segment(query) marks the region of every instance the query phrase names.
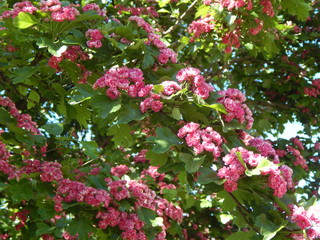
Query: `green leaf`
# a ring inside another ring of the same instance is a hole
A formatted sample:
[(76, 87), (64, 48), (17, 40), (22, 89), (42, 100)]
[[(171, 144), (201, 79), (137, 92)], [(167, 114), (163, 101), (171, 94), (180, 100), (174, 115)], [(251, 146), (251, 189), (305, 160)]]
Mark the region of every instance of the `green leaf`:
[(149, 159), (150, 159), (150, 164), (153, 166), (162, 166), (167, 163), (168, 155), (165, 153), (160, 153), (162, 154), (156, 153), (155, 153), (151, 150), (149, 150), (146, 155), (146, 158)]
[(12, 194), (11, 198), (12, 198), (13, 203), (18, 203), (22, 201), (22, 200), (26, 200), (27, 201), (34, 198), (33, 190), (31, 184), (29, 180), (24, 179), (20, 181), (10, 184), (9, 188), (8, 186), (8, 191)]
[(36, 236), (40, 237), (39, 236), (41, 235), (51, 233), (55, 228), (56, 227), (51, 227), (46, 224), (42, 222), (38, 222), (37, 224), (36, 222), (37, 227)]
[(90, 142), (81, 141), (80, 143), (81, 143), (84, 149), (84, 153), (91, 158), (95, 158), (99, 156), (98, 147), (97, 143), (92, 141)]
[(258, 237), (255, 231), (252, 230), (248, 232), (238, 232), (234, 233), (227, 238), (226, 240), (253, 240), (258, 239), (256, 240), (260, 239), (259, 235)]
[(144, 55), (142, 65), (142, 69), (145, 69), (153, 65), (155, 61), (154, 58), (159, 55), (159, 51), (153, 48), (152, 46), (148, 45), (144, 45)]
[(251, 176), (256, 175), (260, 175), (262, 170), (267, 169), (268, 169), (274, 164), (268, 160), (269, 159), (263, 158), (254, 169), (246, 169), (245, 174), (250, 177)]
[(203, 106), (211, 108), (221, 112), (225, 114), (226, 114), (228, 113), (223, 104), (219, 103), (215, 103), (217, 104), (205, 105), (203, 105)]
[(12, 79), (12, 83), (15, 84), (20, 83), (25, 81), (35, 73), (38, 69), (37, 67), (20, 67), (22, 68), (15, 69), (13, 72), (14, 77)]
[(178, 145), (180, 144), (179, 139), (176, 135), (172, 133), (172, 131), (168, 128), (167, 127), (161, 128), (158, 127), (156, 130), (156, 136), (152, 136), (147, 138), (147, 142), (155, 143), (154, 147), (153, 148), (153, 152), (158, 153), (163, 153), (169, 150), (171, 146)]
[(132, 31), (128, 26), (120, 26), (113, 29), (115, 30), (111, 31), (122, 37), (126, 38), (128, 40), (134, 40), (135, 36), (135, 35)]
[(141, 207), (141, 208), (137, 210), (137, 214), (140, 220), (144, 222), (145, 222), (146, 226), (151, 227), (152, 225), (152, 221), (155, 221), (157, 215), (156, 214), (153, 210), (149, 209), (150, 208)]
[(194, 157), (193, 155), (185, 153), (180, 153), (179, 155), (179, 159), (183, 162), (185, 163), (185, 168), (188, 173), (192, 173), (198, 171), (200, 167), (203, 162), (205, 157), (204, 156), (200, 158), (198, 157)]
[(121, 108), (120, 99), (114, 100), (112, 100), (106, 96), (102, 95), (96, 95), (92, 97), (90, 103), (92, 107), (96, 110), (101, 118), (106, 118), (109, 114), (117, 111)]
[(283, 219), (283, 223), (280, 226), (273, 223), (273, 221), (269, 220), (266, 214), (262, 213), (256, 219), (255, 225), (259, 227), (260, 227), (260, 233), (264, 236), (263, 239), (264, 240), (269, 240), (273, 238), (277, 233), (279, 231), (289, 222), (284, 220)]
[(304, 208), (306, 209), (310, 209), (308, 208), (317, 204), (317, 198), (314, 196), (313, 196), (304, 204)]
[(31, 14), (27, 12), (20, 12), (17, 17), (16, 16), (13, 20), (13, 25), (18, 28), (20, 29), (24, 29), (32, 26), (38, 23), (37, 19)]
[(51, 124), (46, 124), (41, 127), (43, 128), (50, 134), (55, 135), (59, 135), (63, 132), (64, 128), (62, 124), (60, 123), (55, 123)]
[(129, 125), (127, 124), (117, 124), (112, 126), (108, 129), (107, 134), (109, 136), (113, 136), (113, 140), (115, 145), (119, 147), (119, 146), (128, 147), (132, 146), (133, 142), (133, 138), (131, 134), (131, 130), (132, 131)]
[(195, 18), (202, 17), (203, 17), (207, 16), (210, 9), (210, 6), (205, 5), (201, 5), (197, 10), (196, 15), (195, 13)]
[(88, 238), (88, 234), (96, 229), (92, 226), (92, 221), (89, 219), (85, 217), (81, 217), (80, 219), (74, 220), (71, 222), (67, 228), (67, 232), (71, 235), (75, 235), (78, 234), (79, 239), (83, 240), (87, 240)]
[(50, 54), (51, 54), (57, 57), (60, 57), (62, 53), (66, 51), (67, 50), (67, 46), (62, 43), (63, 42), (58, 42), (56, 43), (49, 39), (44, 37), (40, 37), (39, 39), (38, 37), (36, 44), (37, 44), (39, 48), (47, 48)]
[(126, 106), (124, 111), (119, 114), (118, 117), (117, 124), (124, 123), (128, 123), (134, 120), (140, 121), (141, 120), (146, 116), (142, 114), (139, 108), (136, 104), (131, 104)]
[(282, 1), (282, 7), (283, 5), (284, 9), (287, 9), (290, 14), (293, 15), (297, 16), (298, 19), (302, 21), (304, 21), (308, 18), (309, 14), (309, 11), (312, 10), (311, 6), (307, 3), (306, 3), (302, 0), (286, 0)]
[(220, 185), (223, 184), (224, 180), (222, 180), (217, 176), (217, 172), (213, 171), (211, 168), (207, 168), (203, 167), (199, 169), (200, 176), (199, 174), (197, 181), (197, 182), (201, 184), (208, 184), (213, 182)]
[(79, 104), (80, 105), (75, 105), (74, 107), (76, 110), (76, 115), (75, 117), (78, 122), (84, 127), (86, 128), (88, 124), (88, 120), (90, 119), (91, 115), (91, 113), (87, 107), (88, 106), (83, 106)]
[(203, 208), (211, 208), (212, 206), (212, 202), (207, 200), (208, 199), (201, 199), (200, 203), (200, 207)]

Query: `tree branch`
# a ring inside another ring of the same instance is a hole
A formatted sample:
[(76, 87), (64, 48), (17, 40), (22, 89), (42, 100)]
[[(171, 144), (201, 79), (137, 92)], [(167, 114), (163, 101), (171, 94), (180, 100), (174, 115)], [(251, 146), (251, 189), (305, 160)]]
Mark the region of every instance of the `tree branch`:
[(174, 25), (171, 26), (168, 30), (163, 33), (163, 35), (166, 35), (174, 31), (178, 26), (180, 22), (190, 10), (194, 7), (197, 2), (197, 0), (196, 0), (194, 1), (193, 1), (186, 11), (181, 15), (180, 16), (177, 20)]

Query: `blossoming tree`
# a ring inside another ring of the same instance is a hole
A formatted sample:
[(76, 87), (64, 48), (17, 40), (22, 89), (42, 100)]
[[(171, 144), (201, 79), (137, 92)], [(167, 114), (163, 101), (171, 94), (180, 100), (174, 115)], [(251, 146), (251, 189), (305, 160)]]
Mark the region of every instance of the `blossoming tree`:
[[(320, 239), (320, 208), (317, 204), (320, 177), (318, 164), (320, 147), (316, 137), (319, 132), (320, 79), (315, 79), (319, 69), (319, 3), (300, 0), (182, 0), (107, 1), (101, 0), (61, 1), (57, 0), (21, 1), (3, 0), (0, 4), (0, 185), (0, 239), (125, 239), (130, 240), (159, 239)], [(266, 138), (271, 133), (275, 138), (283, 131), (285, 122), (295, 120), (304, 125), (304, 137), (271, 141)]]

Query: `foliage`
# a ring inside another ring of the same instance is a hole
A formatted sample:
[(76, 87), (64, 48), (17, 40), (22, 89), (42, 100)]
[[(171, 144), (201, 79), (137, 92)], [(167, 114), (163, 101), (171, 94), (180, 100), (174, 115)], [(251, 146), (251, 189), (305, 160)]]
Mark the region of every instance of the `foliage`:
[[(319, 3), (301, 0), (219, 1), (204, 0), (112, 1), (61, 1), (56, 0), (24, 1), (3, 0), (0, 4), (0, 82), (0, 209), (0, 239), (228, 239), (320, 239), (320, 208), (317, 202), (320, 175), (318, 170), (320, 145), (317, 138), (319, 131), (319, 110), (320, 80), (316, 79), (319, 69)], [(269, 141), (265, 138), (271, 134), (276, 138), (282, 132), (287, 121), (297, 121), (304, 125), (304, 137)]]

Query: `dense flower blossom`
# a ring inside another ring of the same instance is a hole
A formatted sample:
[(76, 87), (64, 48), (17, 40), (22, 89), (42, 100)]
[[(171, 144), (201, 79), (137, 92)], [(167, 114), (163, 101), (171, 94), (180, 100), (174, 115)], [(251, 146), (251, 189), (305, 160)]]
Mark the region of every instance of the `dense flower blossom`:
[(296, 137), (294, 138), (289, 139), (301, 150), (304, 150), (304, 147), (302, 143), (299, 139), (299, 138)]
[[(254, 153), (241, 147), (233, 148), (230, 153), (223, 157), (224, 166), (218, 170), (218, 176), (222, 179), (226, 179), (226, 182), (224, 184), (225, 190), (231, 192), (237, 190), (237, 182), (241, 176), (245, 174), (246, 168), (252, 168), (256, 167), (263, 158), (263, 156), (259, 154)], [(280, 198), (287, 192), (287, 189), (293, 188), (292, 177), (292, 169), (285, 165), (283, 165), (279, 168), (276, 164), (271, 164), (268, 168), (260, 171), (260, 175), (269, 175), (268, 182), (268, 186), (274, 190), (274, 195)], [(239, 160), (238, 153), (242, 157), (243, 163)], [(242, 165), (246, 163), (246, 166)]]
[(98, 4), (94, 3), (91, 3), (86, 5), (82, 8), (83, 12), (86, 12), (90, 10), (96, 11), (98, 14), (104, 17), (106, 17), (106, 11), (105, 9), (101, 9)]
[(230, 54), (232, 51), (232, 47), (239, 48), (240, 46), (240, 42), (239, 38), (240, 36), (240, 32), (238, 30), (234, 30), (230, 32), (225, 34), (222, 38), (222, 43), (226, 44), (227, 46), (225, 50), (225, 52)]
[(214, 89), (211, 85), (207, 83), (202, 75), (200, 75), (200, 70), (195, 68), (189, 67), (181, 69), (177, 72), (176, 79), (181, 83), (185, 82), (189, 83), (192, 92), (198, 95), (204, 99), (208, 98), (210, 94)]
[(71, 21), (76, 20), (76, 16), (78, 16), (80, 14), (78, 10), (76, 8), (68, 6), (64, 7), (63, 7), (59, 10), (51, 13), (51, 17), (53, 21), (61, 22), (66, 21)]
[(249, 140), (249, 145), (257, 148), (262, 156), (269, 157), (273, 159), (274, 161), (274, 163), (279, 163), (279, 157), (269, 141), (264, 140), (261, 138), (256, 138)]
[(154, 17), (158, 17), (159, 15), (155, 8), (153, 6), (147, 7), (127, 7), (123, 5), (115, 5), (115, 8), (119, 9), (119, 13), (122, 13), (124, 11), (129, 12), (133, 15), (139, 16), (142, 15), (150, 15)]
[(137, 23), (138, 26), (143, 28), (147, 33), (153, 33), (154, 31), (154, 30), (151, 25), (141, 18), (136, 16), (131, 16), (129, 19), (129, 21), (133, 21)]
[(40, 4), (39, 2), (40, 10), (43, 12), (54, 12), (59, 11), (62, 7), (62, 3), (58, 0), (41, 0)]
[[(114, 200), (120, 201), (126, 198), (130, 198), (130, 201), (134, 201), (134, 208), (137, 209), (143, 207), (151, 209), (156, 212), (159, 216), (163, 217), (165, 222), (169, 218), (181, 222), (183, 217), (181, 208), (174, 205), (166, 200), (161, 198), (145, 184), (141, 181), (139, 182), (133, 180), (128, 182), (123, 180), (112, 181), (109, 177), (104, 181), (106, 181), (109, 191), (88, 187), (83, 183), (66, 179), (61, 180), (57, 190), (57, 194), (54, 198), (56, 211), (61, 212), (63, 209), (62, 203), (74, 201), (83, 202), (94, 207), (100, 207), (100, 211), (95, 215), (98, 220), (98, 227), (105, 230), (108, 226), (113, 227), (117, 227), (122, 231), (121, 236), (125, 239), (146, 239), (143, 229), (145, 223), (141, 221), (136, 213), (132, 213), (121, 210)], [(166, 230), (165, 224), (163, 227), (164, 231)]]
[(251, 0), (246, 1), (244, 0), (220, 0), (220, 4), (224, 7), (227, 7), (228, 11), (229, 11), (236, 7), (236, 8), (240, 8), (245, 6), (246, 4), (247, 6), (247, 10), (251, 10), (252, 6), (252, 4)]
[(201, 34), (210, 32), (210, 31), (214, 29), (215, 24), (213, 23), (214, 21), (213, 17), (209, 16), (210, 17), (201, 18), (198, 20), (193, 21), (189, 26), (188, 28), (188, 32), (194, 34), (191, 39), (193, 42), (195, 38), (199, 38)]
[(181, 88), (179, 84), (173, 81), (165, 81), (160, 84), (164, 86), (163, 94), (169, 96), (176, 93), (177, 92), (181, 90)]
[(13, 5), (13, 9), (12, 10), (4, 11), (1, 16), (3, 18), (7, 18), (11, 17), (13, 18), (17, 17), (20, 12), (27, 12), (31, 14), (38, 10), (30, 1), (21, 1), (23, 2), (18, 2)]
[(193, 147), (194, 153), (199, 154), (203, 152), (203, 151), (212, 152), (212, 153), (214, 157), (215, 158), (219, 157), (221, 152), (221, 146), (224, 140), (220, 134), (212, 129), (211, 127), (207, 127), (204, 129), (200, 129), (200, 125), (196, 123), (192, 122), (185, 124), (182, 128), (180, 128), (178, 133), (177, 136), (181, 138), (185, 138), (186, 142), (189, 147)]
[(299, 165), (306, 170), (308, 170), (308, 166), (306, 161), (302, 155), (301, 154), (299, 150), (294, 148), (290, 146), (287, 146), (287, 148), (288, 152), (292, 153), (295, 157), (296, 159), (294, 163), (295, 166)]
[(148, 149), (143, 149), (135, 156), (134, 157), (134, 162), (137, 163), (143, 163), (148, 161), (150, 160), (146, 159), (146, 154), (148, 151)]
[(152, 27), (151, 25), (141, 18), (137, 16), (131, 16), (128, 20), (136, 22), (138, 26), (143, 28), (148, 34), (148, 40), (145, 44), (151, 44), (159, 48), (160, 52), (157, 59), (160, 64), (166, 64), (169, 60), (173, 63), (177, 63), (177, 58), (178, 54), (171, 49), (166, 47), (166, 45), (160, 40), (160, 36), (154, 33), (155, 31)]
[(17, 109), (15, 104), (11, 99), (0, 96), (0, 106), (6, 107), (9, 108), (9, 114), (13, 117), (17, 119), (17, 124), (19, 128), (21, 128), (25, 129), (35, 135), (40, 135), (40, 131), (39, 130), (36, 122), (34, 122), (29, 114), (20, 114), (18, 109)]
[(119, 165), (115, 167), (112, 167), (111, 170), (111, 174), (115, 176), (120, 177), (126, 174), (129, 170), (129, 168), (125, 165), (121, 164), (123, 165)]
[(260, 0), (260, 4), (264, 7), (263, 8), (262, 12), (266, 13), (268, 16), (273, 17), (274, 17), (274, 13), (275, 15), (274, 10), (272, 4), (270, 0)]
[(225, 121), (229, 122), (233, 120), (233, 119), (237, 119), (240, 123), (242, 123), (246, 122), (246, 128), (250, 130), (253, 124), (252, 112), (251, 111), (245, 103), (244, 105), (244, 103), (246, 99), (245, 95), (238, 90), (236, 89), (228, 89), (225, 91), (219, 91), (218, 93), (223, 96), (217, 100), (218, 102), (222, 103), (225, 107), (228, 113), (228, 114), (224, 116)]
[(104, 38), (103, 34), (97, 29), (88, 29), (85, 34), (85, 35), (89, 40), (86, 42), (88, 47), (91, 48), (101, 48), (102, 46), (102, 44), (101, 39)]

